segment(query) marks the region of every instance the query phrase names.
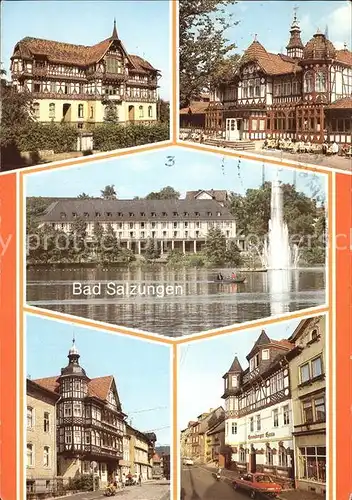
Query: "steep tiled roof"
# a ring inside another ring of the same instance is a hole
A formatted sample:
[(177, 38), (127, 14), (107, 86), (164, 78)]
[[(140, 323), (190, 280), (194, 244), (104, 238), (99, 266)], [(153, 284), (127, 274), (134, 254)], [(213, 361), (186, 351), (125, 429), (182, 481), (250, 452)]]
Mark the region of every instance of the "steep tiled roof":
[(209, 106), (209, 102), (197, 101), (192, 101), (189, 106), (180, 110), (180, 114), (201, 114), (205, 113)]
[(346, 48), (345, 49), (339, 50), (336, 51), (336, 60), (338, 60), (340, 62), (350, 65), (352, 65), (352, 51), (351, 51)]
[[(85, 67), (99, 61), (105, 54), (113, 40), (112, 36), (92, 46), (79, 45), (31, 37), (26, 37), (19, 41), (16, 46), (12, 57), (20, 57), (30, 59), (40, 56), (45, 58), (51, 62), (55, 63), (70, 64)], [(129, 59), (135, 71), (142, 72), (157, 71), (148, 61), (136, 55), (128, 55)], [(122, 44), (121, 45), (124, 51), (125, 50)]]
[[(88, 396), (97, 398), (103, 401), (107, 400), (110, 387), (113, 380), (113, 376), (108, 376), (91, 379), (88, 384)], [(54, 393), (59, 393), (59, 383), (58, 381), (59, 377), (53, 376), (55, 377), (50, 377), (32, 380), (37, 384), (46, 389)]]
[(352, 97), (347, 97), (335, 101), (328, 106), (326, 107), (329, 109), (352, 109)]
[(212, 189), (208, 190), (200, 189), (196, 191), (187, 191), (186, 194), (186, 200), (193, 200), (197, 198), (197, 196), (204, 192), (205, 193), (206, 193), (210, 196), (217, 201), (219, 201), (223, 202), (227, 200), (227, 191), (225, 190), (216, 190)]
[(271, 75), (293, 73), (301, 71), (301, 68), (298, 66), (296, 61), (288, 56), (281, 54), (274, 54), (266, 51), (263, 45), (259, 43), (256, 39), (246, 50), (239, 62), (240, 66), (252, 61), (257, 62), (264, 72)]
[(332, 58), (332, 59), (336, 57), (336, 50), (333, 44), (328, 40), (324, 34), (320, 33), (316, 33), (307, 43), (304, 48), (303, 55), (304, 59), (328, 59)]
[(229, 372), (241, 372), (243, 371), (239, 361), (236, 355), (231, 366), (229, 370)]

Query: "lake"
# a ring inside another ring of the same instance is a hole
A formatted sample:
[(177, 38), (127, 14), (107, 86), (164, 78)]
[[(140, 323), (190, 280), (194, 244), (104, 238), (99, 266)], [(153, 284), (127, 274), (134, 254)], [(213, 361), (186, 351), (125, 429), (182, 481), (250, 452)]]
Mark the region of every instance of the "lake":
[[(27, 270), (27, 301), (30, 305), (117, 325), (174, 337), (213, 329), (321, 305), (325, 304), (325, 270), (321, 268), (304, 268), (286, 271), (250, 272), (244, 273), (247, 278), (245, 284), (221, 284), (214, 282), (219, 269), (187, 268), (172, 270), (162, 265), (156, 265), (151, 271), (140, 268), (113, 268), (106, 270), (99, 268), (69, 268), (58, 269), (37, 267)], [(225, 277), (231, 275), (232, 269), (220, 269)]]

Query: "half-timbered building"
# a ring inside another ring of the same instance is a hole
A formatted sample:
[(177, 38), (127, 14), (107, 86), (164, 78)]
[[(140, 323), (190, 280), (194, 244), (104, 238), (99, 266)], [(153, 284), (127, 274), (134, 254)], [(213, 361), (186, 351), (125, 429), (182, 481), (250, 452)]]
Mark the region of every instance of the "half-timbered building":
[(122, 410), (115, 381), (113, 376), (109, 376), (90, 379), (79, 363), (80, 356), (74, 342), (68, 354), (68, 365), (61, 369), (61, 375), (33, 380), (36, 384), (60, 396), (56, 406), (57, 438), (57, 475), (64, 478), (71, 478), (81, 474), (91, 474), (94, 469), (100, 479), (100, 484), (105, 485), (110, 478), (120, 474), (119, 460), (123, 461), (123, 438), (125, 431), (125, 415)]
[(254, 140), (263, 140), (269, 138), (289, 138), (293, 140), (320, 143), (325, 141), (351, 145), (352, 123), (352, 53), (346, 46), (339, 51), (326, 36), (318, 31), (306, 44), (302, 43), (300, 26), (295, 14), (290, 31), (286, 54), (276, 54), (269, 52), (256, 38), (246, 50), (241, 58), (231, 81), (212, 90), (209, 105), (206, 112), (206, 123), (205, 127), (207, 134), (219, 135), (229, 141)]
[(148, 122), (157, 120), (157, 89), (160, 72), (144, 59), (137, 55), (129, 54), (119, 37), (115, 21), (112, 36), (92, 46), (86, 46), (29, 37), (25, 37), (16, 44), (11, 59), (12, 84), (17, 90), (30, 92), (33, 98), (32, 114), (34, 119), (43, 122), (65, 122), (76, 124), (78, 128), (85, 129), (93, 127), (95, 123), (103, 122), (112, 103), (115, 107), (118, 122)]
[(222, 397), (225, 401), (225, 444), (231, 449), (231, 466), (239, 471), (264, 472), (288, 479), (293, 477), (293, 448), (292, 433), (293, 429), (289, 366), (289, 360), (294, 354), (294, 345), (286, 340), (276, 341), (269, 338), (263, 330), (247, 357), (249, 367), (243, 370), (237, 357), (223, 377), (224, 381), (224, 393)]

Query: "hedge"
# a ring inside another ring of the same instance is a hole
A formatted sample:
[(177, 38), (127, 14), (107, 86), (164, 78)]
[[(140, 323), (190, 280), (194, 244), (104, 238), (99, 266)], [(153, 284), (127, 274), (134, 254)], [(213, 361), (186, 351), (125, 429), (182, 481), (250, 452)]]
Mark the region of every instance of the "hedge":
[(45, 124), (37, 122), (30, 122), (20, 128), (16, 142), (20, 151), (29, 151), (52, 150), (56, 153), (75, 151), (77, 146), (78, 129), (67, 124)]
[(168, 140), (169, 138), (169, 123), (156, 123), (150, 124), (132, 124), (122, 125), (120, 124), (108, 123), (97, 125), (93, 131), (93, 141), (95, 150), (106, 151), (123, 148), (127, 148), (140, 145)]

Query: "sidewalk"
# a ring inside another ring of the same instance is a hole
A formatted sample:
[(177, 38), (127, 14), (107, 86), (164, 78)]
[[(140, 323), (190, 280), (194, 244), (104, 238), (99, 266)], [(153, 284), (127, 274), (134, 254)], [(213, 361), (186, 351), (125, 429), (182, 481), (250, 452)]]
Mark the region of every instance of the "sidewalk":
[(301, 490), (291, 490), (293, 491), (289, 491), (281, 493), (278, 499), (283, 500), (325, 500), (325, 496), (319, 495), (315, 493)]

